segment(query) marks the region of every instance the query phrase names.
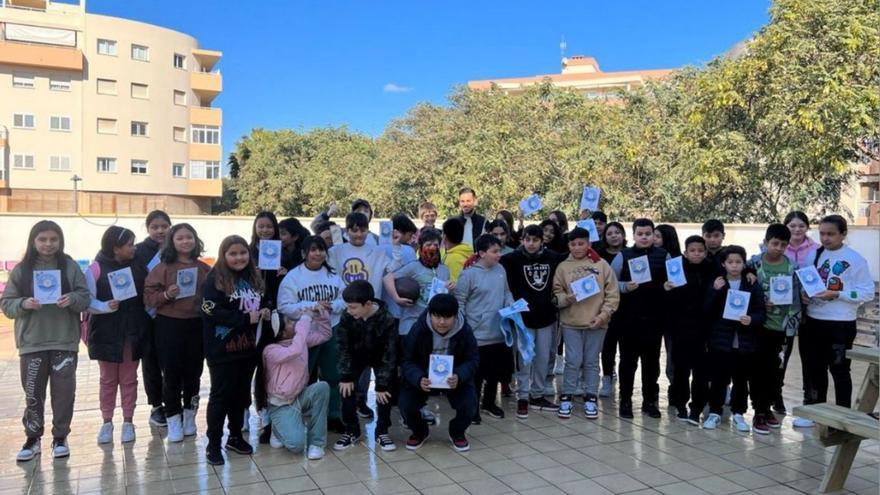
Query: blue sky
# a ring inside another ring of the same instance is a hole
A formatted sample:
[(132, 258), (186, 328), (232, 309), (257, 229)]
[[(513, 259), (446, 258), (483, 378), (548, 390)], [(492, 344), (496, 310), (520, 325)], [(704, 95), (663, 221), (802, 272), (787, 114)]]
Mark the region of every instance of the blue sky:
[(703, 64), (758, 30), (768, 19), (769, 0), (740, 0), (723, 2), (638, 0), (623, 2), (576, 1), (551, 3), (530, 1), (482, 2), (450, 1), (438, 2), (404, 1), (349, 2), (333, 1), (262, 1), (154, 0), (148, 1), (88, 0), (89, 12), (135, 19), (195, 35), (203, 47), (224, 52), (219, 68), (224, 76), (224, 92), (214, 102), (224, 110), (223, 153), (231, 151), (236, 140), (254, 127), (306, 129), (347, 124), (351, 129), (379, 136), (389, 121), (423, 100), (442, 104), (454, 86), (470, 80), (555, 73), (560, 71), (560, 39), (565, 36), (568, 56), (578, 54), (595, 57), (604, 71), (664, 68)]

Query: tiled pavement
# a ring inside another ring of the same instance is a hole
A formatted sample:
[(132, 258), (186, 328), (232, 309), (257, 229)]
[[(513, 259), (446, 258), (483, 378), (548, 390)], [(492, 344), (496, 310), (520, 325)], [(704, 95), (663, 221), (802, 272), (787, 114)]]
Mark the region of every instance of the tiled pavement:
[[(564, 422), (550, 412), (531, 412), (527, 421), (515, 419), (512, 398), (503, 401), (508, 418), (498, 421), (484, 415), (483, 424), (469, 429), (472, 451), (460, 454), (452, 450), (444, 432), (451, 411), (445, 401), (432, 398), (430, 405), (438, 414), (442, 425), (431, 430), (435, 437), (415, 453), (402, 448), (407, 432), (397, 426), (396, 412), (392, 432), (399, 449), (389, 454), (376, 449), (372, 441), (337, 454), (330, 447), (322, 461), (307, 461), (301, 456), (257, 444), (253, 432), (251, 440), (258, 450), (251, 458), (230, 453), (227, 465), (213, 468), (204, 462), (204, 406), (199, 412), (199, 437), (167, 446), (162, 431), (147, 426), (148, 407), (139, 407), (136, 417), (138, 441), (124, 446), (118, 443), (121, 420), (118, 416), (114, 444), (98, 447), (95, 440), (100, 421), (98, 406), (98, 366), (82, 353), (78, 373), (78, 390), (69, 459), (55, 461), (46, 453), (29, 463), (16, 463), (13, 459), (23, 440), (20, 418), (23, 402), (16, 357), (9, 327), (0, 330), (0, 495), (66, 493), (147, 494), (184, 493), (237, 494), (334, 493), (369, 494), (423, 493), (438, 494), (474, 493), (480, 495), (503, 493), (557, 494), (660, 493), (669, 495), (751, 493), (778, 495), (815, 492), (833, 451), (819, 446), (812, 431), (794, 431), (787, 417), (781, 430), (767, 436), (734, 433), (727, 424), (713, 432), (678, 423), (665, 411), (661, 421), (639, 416), (632, 420), (617, 419), (613, 400), (602, 400), (602, 415), (594, 422), (577, 415)], [(863, 443), (845, 488), (847, 492), (877, 495), (880, 461), (880, 443), (873, 441)], [(795, 405), (800, 394), (799, 363), (794, 352), (785, 393), (789, 406)], [(854, 363), (855, 390), (861, 382), (866, 366)], [(202, 397), (208, 396), (208, 372), (203, 375)], [(49, 449), (50, 440), (44, 438), (43, 447)]]

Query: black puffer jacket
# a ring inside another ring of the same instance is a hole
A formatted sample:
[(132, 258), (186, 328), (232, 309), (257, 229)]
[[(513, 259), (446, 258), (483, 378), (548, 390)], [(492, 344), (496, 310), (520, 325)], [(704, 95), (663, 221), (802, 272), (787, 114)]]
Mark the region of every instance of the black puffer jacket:
[(730, 284), (726, 280), (724, 287), (717, 291), (711, 283), (707, 291), (705, 301), (705, 310), (712, 323), (709, 333), (709, 348), (730, 353), (733, 349), (734, 336), (738, 337), (738, 348), (740, 353), (751, 353), (757, 350), (757, 334), (761, 331), (770, 331), (762, 329), (766, 318), (766, 311), (763, 291), (759, 283), (751, 284), (744, 276), (741, 281), (740, 290), (751, 293), (747, 313), (751, 318), (750, 324), (746, 326), (737, 321), (723, 319), (723, 313)]
[[(141, 359), (143, 352), (143, 339), (150, 320), (144, 308), (143, 290), (146, 273), (143, 267), (138, 264), (136, 260), (121, 264), (99, 253), (95, 262), (100, 266), (100, 275), (96, 281), (96, 300), (106, 302), (113, 299), (107, 274), (130, 266), (138, 296), (120, 302), (118, 310), (110, 313), (91, 315), (89, 320), (88, 343), (88, 351), (90, 359), (119, 363), (123, 362), (123, 349), (127, 342), (131, 345), (133, 360)], [(86, 277), (91, 277), (92, 273), (87, 273)]]

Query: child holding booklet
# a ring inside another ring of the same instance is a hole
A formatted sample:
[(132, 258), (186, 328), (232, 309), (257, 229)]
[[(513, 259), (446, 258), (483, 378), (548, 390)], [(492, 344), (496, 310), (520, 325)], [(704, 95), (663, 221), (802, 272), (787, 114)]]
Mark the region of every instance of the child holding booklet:
[[(755, 387), (750, 390), (755, 411), (753, 422), (753, 430), (760, 434), (768, 434), (771, 428), (780, 428), (780, 423), (770, 409), (775, 398), (781, 393), (783, 369), (780, 359), (787, 336), (795, 334), (800, 323), (800, 305), (795, 277), (796, 266), (789, 260), (785, 254), (791, 233), (785, 225), (776, 223), (769, 226), (766, 231), (764, 241), (765, 252), (752, 257), (747, 266), (756, 273), (758, 280), (766, 296), (766, 320), (763, 329), (758, 332), (755, 366), (755, 374), (766, 379), (758, 380)], [(788, 297), (785, 302), (773, 302), (773, 295), (780, 292), (787, 293)]]
[[(755, 354), (757, 350), (758, 334), (762, 330), (766, 317), (764, 293), (759, 282), (752, 283), (744, 274), (746, 252), (741, 246), (731, 245), (723, 249), (719, 255), (726, 275), (717, 277), (708, 291), (705, 303), (705, 311), (711, 323), (708, 344), (712, 373), (709, 405), (711, 413), (703, 424), (704, 429), (716, 429), (721, 420), (727, 387), (732, 381), (731, 396), (731, 420), (737, 431), (747, 432), (751, 429), (743, 416), (747, 409), (747, 398), (749, 389), (754, 390), (760, 380), (769, 380), (773, 377), (759, 376), (755, 373)], [(728, 300), (742, 307), (746, 301), (727, 296), (732, 289), (749, 294), (747, 307), (741, 308), (746, 312), (736, 320), (724, 318), (725, 309), (729, 307)]]
[[(499, 310), (513, 303), (513, 298), (509, 289), (505, 269), (499, 264), (501, 256), (501, 244), (492, 234), (482, 234), (476, 241), (478, 260), (470, 267), (463, 271), (454, 288), (454, 295), (458, 301), (459, 311), (471, 327), (479, 347), (480, 363), (476, 378), (477, 396), (483, 395), (481, 409), (493, 417), (499, 419), (504, 417), (504, 411), (497, 405), (495, 400), (499, 383), (511, 375), (512, 367), (511, 349), (505, 344), (503, 332), (501, 331)], [(474, 417), (474, 423), (478, 424), (482, 421), (478, 411)]]
[[(89, 357), (99, 362), (100, 378), (99, 394), (103, 423), (98, 434), (97, 442), (102, 445), (112, 442), (113, 427), (113, 415), (116, 404), (117, 388), (120, 392), (123, 417), (121, 441), (126, 443), (135, 441), (135, 429), (132, 420), (137, 400), (137, 368), (143, 353), (147, 328), (152, 322), (144, 308), (143, 295), (146, 270), (135, 261), (134, 231), (111, 225), (102, 237), (100, 250), (91, 268), (86, 271), (86, 279), (92, 299), (89, 309), (88, 347)], [(116, 287), (135, 289), (127, 291), (133, 296), (121, 301), (114, 296), (114, 283)], [(114, 272), (129, 269), (130, 279), (127, 273), (115, 274)]]
[[(412, 433), (406, 444), (406, 449), (415, 450), (421, 447), (429, 436), (429, 428), (420, 411), (432, 389), (444, 392), (456, 414), (449, 424), (449, 436), (454, 449), (458, 451), (469, 451), (469, 443), (465, 435), (467, 429), (477, 412), (477, 397), (474, 379), (479, 363), (479, 352), (476, 340), (468, 324), (460, 313), (456, 298), (449, 294), (439, 294), (431, 299), (427, 309), (413, 326), (405, 341), (401, 367), (403, 379), (399, 404), (400, 411)], [(429, 378), (431, 354), (452, 356), (453, 367), (445, 383), (433, 383)]]
[[(558, 413), (559, 418), (567, 419), (571, 416), (572, 398), (576, 391), (583, 367), (586, 371), (584, 414), (590, 420), (598, 417), (597, 399), (599, 384), (599, 359), (607, 327), (618, 306), (620, 297), (616, 277), (611, 268), (590, 246), (588, 230), (576, 228), (568, 234), (570, 255), (557, 268), (553, 281), (554, 304), (561, 310), (559, 315), (565, 349), (565, 367), (562, 392)], [(571, 284), (581, 284), (585, 279), (590, 279), (595, 292), (580, 301)]]
[[(146, 393), (148, 402), (152, 406), (149, 423), (154, 426), (166, 428), (167, 424), (164, 408), (162, 404), (162, 377), (156, 349), (155, 336), (155, 311), (151, 308), (146, 308), (150, 318), (147, 323), (146, 331), (143, 341), (141, 367), (144, 389)], [(145, 223), (148, 235), (143, 241), (135, 245), (135, 264), (141, 267), (146, 275), (159, 263), (158, 253), (165, 240), (167, 232), (171, 226), (171, 220), (167, 213), (161, 210), (154, 210), (147, 215)]]
[[(201, 289), (210, 267), (198, 259), (204, 250), (203, 243), (192, 226), (186, 223), (173, 225), (167, 235), (167, 240), (160, 253), (161, 262), (147, 276), (144, 289), (144, 302), (147, 307), (156, 308), (157, 314), (155, 321), (157, 350), (163, 377), (163, 399), (168, 425), (168, 441), (181, 442), (184, 436), (196, 436), (195, 417), (198, 409), (200, 382), (204, 361), (201, 314)], [(190, 295), (181, 296), (181, 288), (187, 289), (185, 293)]]
[[(857, 311), (860, 305), (873, 299), (874, 288), (867, 262), (862, 256), (844, 243), (848, 230), (846, 219), (838, 215), (829, 215), (820, 220), (819, 228), (821, 247), (817, 249), (814, 263), (827, 289), (809, 298), (804, 296), (803, 301), (806, 305), (806, 319), (799, 342), (804, 348), (810, 386), (807, 404), (826, 403), (829, 370), (834, 381), (836, 405), (851, 408), (852, 382), (850, 371), (850, 359), (846, 357), (846, 350), (851, 349), (856, 333)], [(803, 423), (794, 426), (811, 426)]]
[[(43, 220), (34, 225), (29, 234), (25, 253), (20, 263), (13, 269), (6, 287), (0, 298), (0, 306), (6, 317), (14, 320), (15, 342), (19, 352), (21, 381), (25, 396), (25, 409), (22, 420), (27, 440), (16, 457), (16, 461), (29, 461), (41, 452), (41, 438), (44, 432), (44, 410), (47, 385), (51, 382), (52, 407), (53, 411), (52, 452), (55, 458), (67, 457), (70, 453), (67, 443), (74, 407), (77, 359), (80, 336), (80, 312), (85, 311), (91, 301), (83, 272), (75, 261), (64, 253), (64, 237), (61, 228), (54, 222)], [(41, 303), (35, 298), (34, 281), (35, 271), (60, 270), (60, 280), (43, 274), (47, 283), (62, 294), (55, 304)]]

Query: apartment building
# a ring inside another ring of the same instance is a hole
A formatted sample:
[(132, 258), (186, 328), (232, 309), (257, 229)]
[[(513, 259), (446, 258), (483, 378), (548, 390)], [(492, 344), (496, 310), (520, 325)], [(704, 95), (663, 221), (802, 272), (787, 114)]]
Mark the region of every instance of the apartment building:
[(140, 214), (159, 207), (175, 214), (210, 213), (212, 199), (221, 196), (221, 144), (222, 111), (211, 104), (222, 91), (222, 77), (216, 68), (222, 53), (201, 48), (193, 36), (135, 21), (86, 13), (84, 0), (77, 4), (37, 0), (0, 0), (0, 212), (38, 212), (98, 214)]

